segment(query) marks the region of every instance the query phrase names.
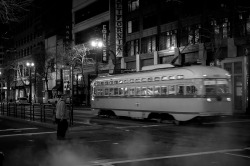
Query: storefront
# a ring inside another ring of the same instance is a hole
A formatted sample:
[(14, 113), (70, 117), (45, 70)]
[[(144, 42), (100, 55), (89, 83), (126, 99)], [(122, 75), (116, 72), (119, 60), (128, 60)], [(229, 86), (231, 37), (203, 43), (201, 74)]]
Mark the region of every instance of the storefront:
[(242, 57), (231, 58), (227, 58), (225, 59), (221, 62), (222, 68), (226, 69), (231, 74), (232, 92), (232, 101), (234, 112), (235, 114), (240, 113), (246, 113), (247, 109), (247, 98), (248, 94), (247, 81), (247, 60), (246, 56), (242, 56)]

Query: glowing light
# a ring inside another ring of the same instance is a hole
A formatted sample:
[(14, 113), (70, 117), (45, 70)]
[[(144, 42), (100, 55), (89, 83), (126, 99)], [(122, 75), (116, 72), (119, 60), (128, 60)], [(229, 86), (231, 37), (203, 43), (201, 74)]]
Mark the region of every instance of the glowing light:
[(210, 102), (212, 101), (211, 98), (207, 98), (207, 101)]
[(226, 98), (227, 101), (231, 101), (231, 98)]

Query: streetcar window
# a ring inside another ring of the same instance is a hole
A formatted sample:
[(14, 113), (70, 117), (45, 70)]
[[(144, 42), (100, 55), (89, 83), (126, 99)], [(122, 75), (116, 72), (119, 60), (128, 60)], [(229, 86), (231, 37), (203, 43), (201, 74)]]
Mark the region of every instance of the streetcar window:
[(208, 95), (211, 95), (216, 94), (216, 80), (214, 79), (205, 79), (204, 82), (205, 89), (205, 93)]
[(136, 84), (137, 83), (141, 82), (141, 79), (135, 79)]
[(109, 81), (109, 84), (112, 85), (113, 83), (113, 81)]
[(101, 85), (104, 85), (104, 82), (101, 82)]
[(150, 76), (148, 79), (148, 82), (152, 82), (153, 80), (152, 76), (151, 78)]
[(105, 85), (108, 85), (108, 81), (105, 81)]
[(136, 87), (136, 91), (135, 94), (137, 95), (141, 95), (141, 87)]
[(167, 95), (168, 94), (167, 91), (167, 87), (165, 86), (161, 86), (161, 94), (163, 95)]
[(154, 81), (160, 81), (160, 77), (154, 77)]
[(162, 76), (161, 80), (164, 81), (168, 80), (168, 77), (166, 76)]
[(118, 92), (118, 88), (114, 88), (114, 94), (115, 96), (119, 94)]
[(184, 86), (182, 85), (178, 85), (177, 88), (177, 94), (180, 95), (184, 95)]
[(107, 96), (109, 95), (109, 90), (110, 89), (106, 88), (105, 89), (104, 95)]
[(141, 82), (142, 81), (143, 82), (147, 82), (147, 78), (142, 78)]
[(160, 86), (155, 86), (154, 93), (156, 95), (160, 95)]
[(142, 87), (141, 94), (141, 95), (145, 95), (143, 96), (147, 95), (147, 88), (146, 87)]
[(97, 92), (97, 96), (102, 96), (103, 94), (103, 90), (102, 89), (98, 89)]
[(124, 84), (128, 83), (128, 80), (124, 80)]
[(122, 84), (123, 82), (123, 80), (119, 80), (119, 84)]
[(169, 95), (173, 95), (176, 94), (175, 85), (171, 85), (170, 87), (169, 85)]
[(110, 90), (109, 95), (112, 96), (114, 95), (114, 88), (110, 88)]
[(217, 79), (217, 93), (219, 94), (230, 93), (229, 84), (227, 80), (225, 79)]
[(129, 95), (132, 95), (130, 96), (135, 95), (135, 88), (134, 87), (130, 87), (129, 90)]
[(115, 83), (113, 84), (118, 84), (118, 80), (113, 82)]
[(120, 87), (119, 90), (119, 95), (122, 96), (124, 91), (123, 92), (123, 88)]
[(197, 94), (197, 90), (198, 91), (196, 87), (192, 85), (193, 86), (186, 86), (186, 95), (192, 95)]
[(147, 87), (147, 95), (153, 95), (153, 87)]
[(130, 83), (134, 83), (134, 79), (130, 79)]
[(124, 95), (127, 96), (128, 96), (128, 88), (126, 86), (124, 89)]

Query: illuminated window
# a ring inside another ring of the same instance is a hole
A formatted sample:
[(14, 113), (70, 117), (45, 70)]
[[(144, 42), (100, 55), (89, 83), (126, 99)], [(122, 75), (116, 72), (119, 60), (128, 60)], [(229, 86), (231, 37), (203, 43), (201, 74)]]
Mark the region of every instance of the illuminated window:
[(118, 88), (114, 88), (114, 94), (116, 97), (119, 93)]
[(141, 87), (136, 87), (136, 91), (135, 94), (137, 95), (141, 95)]
[(155, 86), (154, 93), (156, 95), (160, 95), (160, 91), (161, 87), (159, 86)]
[(107, 88), (105, 88), (105, 92), (104, 95), (107, 96), (109, 95), (109, 89)]
[(134, 94), (135, 96), (135, 88), (134, 87), (130, 87), (129, 90), (129, 95), (133, 96)]
[(178, 85), (177, 88), (177, 94), (180, 95), (184, 95), (184, 86), (182, 85)]
[(170, 87), (169, 85), (169, 95), (175, 95), (176, 93), (175, 85), (171, 85)]
[(127, 92), (129, 92), (127, 87), (125, 87), (124, 90), (124, 95), (127, 96), (130, 94)]
[(151, 86), (149, 87), (147, 87), (147, 95), (150, 95), (148, 96), (153, 95), (154, 95), (153, 91), (153, 87)]
[(121, 86), (119, 89), (119, 95), (122, 96), (124, 91), (123, 92), (123, 88)]
[(168, 94), (167, 87), (168, 86), (161, 86), (161, 95), (167, 95)]

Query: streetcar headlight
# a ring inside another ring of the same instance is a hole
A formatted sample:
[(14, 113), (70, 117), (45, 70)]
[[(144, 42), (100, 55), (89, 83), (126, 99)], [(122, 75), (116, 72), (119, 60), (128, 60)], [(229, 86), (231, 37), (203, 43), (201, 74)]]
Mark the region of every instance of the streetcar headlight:
[(210, 102), (212, 101), (211, 98), (207, 98), (207, 101)]
[(226, 98), (227, 101), (231, 101), (231, 98)]

